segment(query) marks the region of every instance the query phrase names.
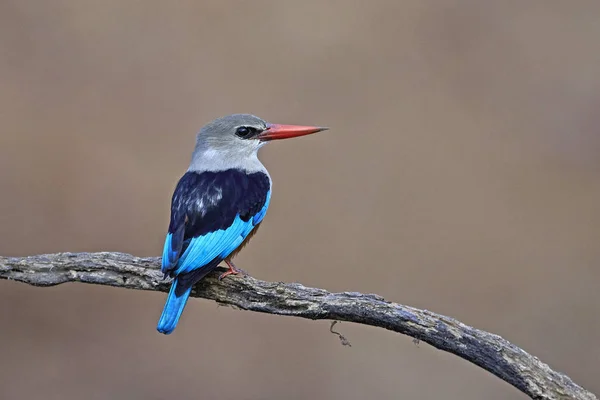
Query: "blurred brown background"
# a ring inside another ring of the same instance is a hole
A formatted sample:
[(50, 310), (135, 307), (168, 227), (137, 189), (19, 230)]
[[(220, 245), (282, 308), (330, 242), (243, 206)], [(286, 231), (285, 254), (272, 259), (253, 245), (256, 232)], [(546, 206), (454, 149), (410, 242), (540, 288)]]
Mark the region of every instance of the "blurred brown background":
[[(280, 1), (45, 1), (1, 0), (0, 15), (0, 255), (20, 255), (64, 251), (123, 251), (142, 256), (159, 256), (168, 222), (170, 197), (176, 181), (187, 167), (196, 131), (210, 119), (234, 112), (250, 112), (274, 122), (331, 126), (329, 132), (269, 146), (260, 152), (275, 181), (273, 203), (260, 233), (238, 258), (238, 265), (260, 279), (300, 282), (334, 291), (348, 290), (379, 293), (388, 299), (450, 315), (466, 323), (504, 336), (594, 392), (600, 392), (600, 289), (600, 156), (600, 4), (596, 1)], [(74, 284), (45, 289), (0, 280), (0, 399), (433, 399), (522, 399), (523, 395), (491, 375), (458, 358), (391, 332), (349, 324), (339, 326), (354, 346), (344, 348), (328, 330), (330, 324), (236, 311), (207, 301), (191, 300), (176, 332), (167, 338), (154, 330), (166, 295)]]

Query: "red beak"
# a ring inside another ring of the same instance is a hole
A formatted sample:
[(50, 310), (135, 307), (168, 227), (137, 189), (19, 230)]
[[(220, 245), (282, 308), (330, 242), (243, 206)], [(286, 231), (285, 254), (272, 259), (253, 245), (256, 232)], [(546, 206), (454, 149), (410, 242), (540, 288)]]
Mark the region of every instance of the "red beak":
[(257, 134), (257, 138), (262, 141), (266, 141), (290, 138), (307, 135), (318, 132), (323, 131), (329, 129), (325, 127), (307, 126), (288, 125), (276, 124), (268, 124), (267, 129), (258, 135)]

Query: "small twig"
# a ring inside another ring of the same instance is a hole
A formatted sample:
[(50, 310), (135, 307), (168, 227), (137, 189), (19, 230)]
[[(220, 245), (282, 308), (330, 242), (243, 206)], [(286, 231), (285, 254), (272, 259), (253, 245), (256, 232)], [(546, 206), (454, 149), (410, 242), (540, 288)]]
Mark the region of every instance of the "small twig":
[[(216, 271), (205, 278), (192, 290), (192, 296), (206, 298), (244, 310), (318, 320), (348, 321), (383, 328), (410, 336), (433, 346), (438, 349), (452, 353), (492, 373), (534, 399), (597, 399), (595, 395), (574, 383), (568, 376), (555, 371), (535, 357), (499, 336), (466, 325), (455, 319), (423, 310), (387, 301), (380, 296), (353, 292), (331, 293), (322, 289), (312, 288), (295, 283), (280, 283), (261, 281), (249, 276), (230, 276), (220, 282), (216, 279), (221, 271)], [(37, 286), (52, 286), (67, 282), (80, 282), (143, 290), (169, 291), (169, 282), (163, 280), (159, 270), (160, 258), (140, 258), (121, 253), (59, 253), (26, 257), (0, 257), (0, 278), (15, 280)], [(333, 329), (333, 323), (330, 330), (344, 342), (345, 338)]]
[(333, 321), (332, 322), (330, 328), (330, 332), (337, 335), (339, 337), (340, 341), (343, 346), (347, 346), (351, 347), (351, 344), (345, 336), (338, 332), (333, 330), (334, 325), (341, 322), (335, 320)]

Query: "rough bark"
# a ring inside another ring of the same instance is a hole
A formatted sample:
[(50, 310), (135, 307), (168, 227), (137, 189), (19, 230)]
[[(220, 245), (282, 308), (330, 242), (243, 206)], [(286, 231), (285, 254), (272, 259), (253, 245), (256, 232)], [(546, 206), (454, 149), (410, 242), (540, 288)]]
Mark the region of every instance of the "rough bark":
[[(388, 329), (427, 343), (438, 349), (452, 353), (492, 373), (534, 399), (596, 399), (595, 395), (574, 383), (569, 377), (551, 369), (548, 365), (497, 335), (473, 328), (449, 317), (387, 301), (379, 295), (353, 292), (331, 293), (322, 289), (306, 287), (297, 283), (268, 282), (241, 275), (231, 276), (221, 281), (216, 280), (218, 273), (212, 273), (197, 285), (191, 296), (204, 298), (245, 310), (317, 320), (322, 319), (353, 322)], [(37, 286), (51, 286), (69, 282), (80, 282), (143, 290), (168, 291), (170, 282), (163, 280), (159, 270), (160, 262), (159, 258), (140, 258), (121, 253), (64, 253), (19, 257), (0, 257), (0, 278), (18, 281)], [(338, 333), (343, 344), (348, 344), (347, 340)]]

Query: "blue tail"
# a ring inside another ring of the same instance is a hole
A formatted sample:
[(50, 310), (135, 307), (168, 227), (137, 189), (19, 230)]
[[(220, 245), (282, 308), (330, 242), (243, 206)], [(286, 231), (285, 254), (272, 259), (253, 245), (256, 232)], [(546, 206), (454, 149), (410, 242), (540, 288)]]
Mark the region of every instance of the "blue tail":
[(176, 288), (179, 280), (175, 279), (172, 284), (167, 300), (157, 326), (157, 330), (161, 333), (165, 334), (169, 334), (173, 332), (185, 307), (193, 285), (187, 289), (178, 297), (176, 293)]

